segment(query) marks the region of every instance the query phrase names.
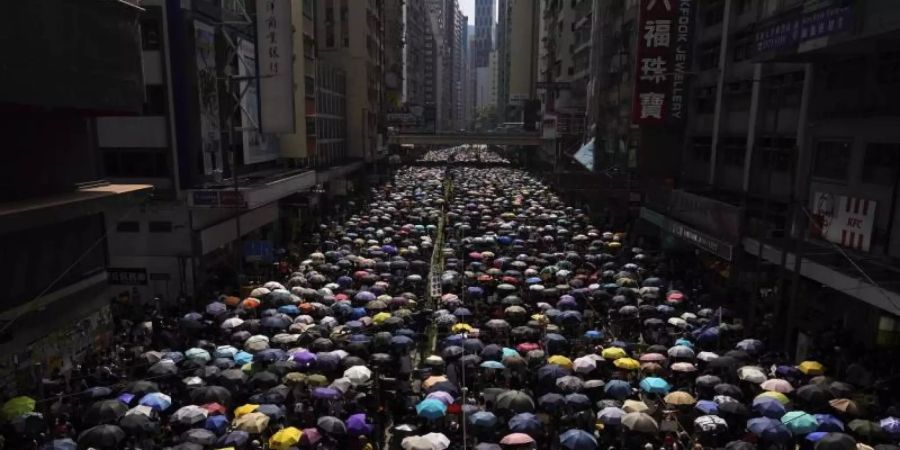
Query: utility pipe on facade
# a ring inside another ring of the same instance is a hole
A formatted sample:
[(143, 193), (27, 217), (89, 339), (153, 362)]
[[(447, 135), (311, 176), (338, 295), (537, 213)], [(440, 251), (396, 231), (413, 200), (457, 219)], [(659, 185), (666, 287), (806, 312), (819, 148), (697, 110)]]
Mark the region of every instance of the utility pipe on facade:
[(727, 63), (728, 37), (729, 37), (731, 17), (731, 6), (732, 0), (724, 0), (724, 6), (720, 46), (718, 66), (718, 75), (713, 124), (713, 133), (711, 145), (711, 152), (709, 166), (708, 185), (714, 185), (716, 172), (718, 147), (721, 124), (723, 94)]
[(762, 63), (755, 63), (754, 68), (752, 82), (751, 104), (750, 105), (748, 125), (748, 132), (745, 151), (742, 190), (746, 193), (750, 191), (750, 183), (751, 169), (757, 132), (757, 124), (759, 113), (759, 100), (761, 88), (762, 67)]

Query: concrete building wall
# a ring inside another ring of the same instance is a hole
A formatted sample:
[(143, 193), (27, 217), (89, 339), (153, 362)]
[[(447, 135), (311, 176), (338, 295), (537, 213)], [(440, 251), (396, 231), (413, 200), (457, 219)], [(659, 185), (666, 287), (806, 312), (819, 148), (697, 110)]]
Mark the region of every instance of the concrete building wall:
[(509, 52), (509, 93), (507, 108), (511, 107), (515, 110), (521, 111), (521, 106), (524, 101), (533, 98), (535, 94), (535, 85), (537, 74), (538, 47), (539, 31), (538, 25), (539, 19), (538, 2), (527, 0), (509, 0), (509, 28), (508, 32)]

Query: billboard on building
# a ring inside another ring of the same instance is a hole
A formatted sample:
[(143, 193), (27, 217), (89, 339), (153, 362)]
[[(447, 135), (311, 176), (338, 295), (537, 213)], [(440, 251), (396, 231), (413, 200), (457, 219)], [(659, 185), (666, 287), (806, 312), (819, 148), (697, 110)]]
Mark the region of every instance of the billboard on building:
[(869, 252), (875, 219), (876, 202), (868, 199), (845, 196), (822, 192), (815, 192), (812, 213), (813, 217), (812, 230), (813, 235), (848, 248)]
[(632, 107), (632, 122), (636, 124), (679, 126), (683, 125), (687, 110), (686, 74), (690, 67), (695, 0), (640, 0), (638, 37), (636, 57), (636, 69)]
[(272, 142), (268, 142), (259, 128), (259, 108), (258, 85), (255, 78), (256, 66), (255, 45), (246, 39), (238, 39), (239, 77), (244, 81), (240, 81), (241, 103), (241, 122), (243, 142), (243, 158), (244, 164), (251, 164), (278, 159), (278, 149)]
[(201, 147), (202, 151), (204, 175), (212, 175), (216, 173), (221, 174), (223, 167), (223, 161), (221, 149), (221, 133), (219, 100), (217, 86), (217, 76), (215, 42), (215, 30), (213, 26), (196, 20), (194, 24), (195, 36), (195, 53), (198, 83), (198, 95), (200, 120)]
[(291, 133), (295, 132), (293, 80), (293, 43), (290, 0), (257, 0), (257, 38), (261, 105), (260, 110), (261, 128), (263, 132), (276, 134)]

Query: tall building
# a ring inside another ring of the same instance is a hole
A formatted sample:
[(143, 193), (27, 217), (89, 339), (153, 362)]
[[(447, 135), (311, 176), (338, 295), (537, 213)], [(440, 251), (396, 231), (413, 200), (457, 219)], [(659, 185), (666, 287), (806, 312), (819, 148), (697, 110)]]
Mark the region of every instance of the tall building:
[(428, 0), (427, 6), (432, 23), (436, 45), (432, 47), (439, 52), (435, 61), (440, 63), (437, 101), (435, 105), (438, 110), (436, 114), (436, 130), (442, 130), (447, 131), (456, 129), (458, 110), (459, 87), (457, 81), (460, 70), (458, 49), (459, 43), (459, 30), (457, 16), (458, 9), (456, 0)]
[(495, 0), (475, 0), (475, 39), (473, 53), (474, 68), (487, 67), (489, 63), (490, 52), (494, 51), (494, 40), (496, 16), (495, 13)]
[(455, 13), (454, 58), (454, 78), (455, 88), (454, 107), (455, 111), (454, 118), (454, 126), (453, 130), (465, 129), (467, 125), (466, 119), (468, 115), (466, 109), (467, 105), (468, 87), (466, 81), (468, 79), (467, 70), (467, 66), (468, 54), (467, 50), (468, 36), (468, 18), (458, 8)]
[[(162, 148), (131, 148), (111, 156), (98, 146), (94, 132), (99, 116), (114, 113), (129, 117), (166, 102), (165, 90), (146, 89), (154, 80), (143, 74), (149, 68), (141, 64), (142, 53), (154, 50), (145, 43), (151, 36), (157, 44), (163, 37), (140, 26), (147, 14), (133, 2), (91, 2), (77, 5), (63, 0), (49, 0), (42, 2), (15, 2), (5, 5), (0, 21), (5, 36), (30, 36), (30, 39), (0, 39), (0, 50), (16, 67), (3, 71), (0, 87), (0, 108), (4, 113), (0, 128), (5, 138), (0, 160), (0, 281), (4, 284), (0, 310), (0, 377), (3, 395), (9, 397), (38, 385), (52, 370), (75, 367), (88, 349), (100, 351), (114, 345), (114, 325), (110, 313), (114, 300), (140, 302), (132, 293), (132, 287), (150, 282), (146, 272), (112, 265), (108, 238), (118, 220), (129, 220), (150, 201), (152, 186), (145, 182), (118, 182), (105, 168), (114, 162), (135, 173), (170, 171), (171, 153)], [(90, 45), (72, 37), (91, 35)]]
[(346, 134), (347, 136), (346, 109), (346, 74), (341, 70), (334, 67), (330, 62), (320, 62), (317, 66), (316, 90), (315, 91), (316, 151), (318, 166), (323, 168), (334, 166), (345, 160), (348, 152)]
[(384, 72), (383, 13), (384, 1), (321, 0), (316, 2), (317, 38), (320, 59), (327, 61), (347, 74), (352, 74), (352, 82), (347, 83), (346, 95), (348, 156), (369, 161), (375, 158), (378, 150), (384, 94)]
[(404, 29), (405, 23), (403, 13), (405, 0), (383, 0), (383, 23), (384, 73), (384, 110), (395, 110), (403, 106), (404, 65)]
[(423, 106), (425, 102), (425, 80), (426, 64), (425, 55), (426, 33), (430, 33), (430, 21), (426, 7), (425, 0), (408, 0), (403, 3), (403, 96), (402, 100), (405, 105), (412, 106)]
[(443, 121), (445, 117), (445, 111), (443, 107), (444, 91), (444, 44), (438, 23), (438, 19), (429, 7), (429, 12), (425, 19), (426, 25), (424, 40), (424, 99), (423, 126), (428, 130), (436, 132), (443, 129)]
[(499, 60), (498, 81), (500, 86), (498, 90), (498, 117), (501, 122), (522, 122), (526, 101), (536, 99), (536, 85), (538, 73), (540, 6), (541, 2), (526, 0), (499, 0), (500, 10), (499, 15), (501, 22), (498, 26), (498, 56)]

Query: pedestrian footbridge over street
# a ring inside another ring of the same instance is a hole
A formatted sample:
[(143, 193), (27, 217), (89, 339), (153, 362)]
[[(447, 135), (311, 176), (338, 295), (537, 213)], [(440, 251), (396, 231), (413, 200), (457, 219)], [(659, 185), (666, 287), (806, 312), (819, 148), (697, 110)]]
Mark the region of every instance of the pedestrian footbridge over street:
[(461, 133), (401, 133), (389, 135), (388, 144), (407, 145), (451, 145), (474, 144), (499, 145), (538, 146), (542, 144), (544, 140), (540, 134), (536, 132), (501, 133)]

